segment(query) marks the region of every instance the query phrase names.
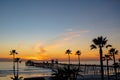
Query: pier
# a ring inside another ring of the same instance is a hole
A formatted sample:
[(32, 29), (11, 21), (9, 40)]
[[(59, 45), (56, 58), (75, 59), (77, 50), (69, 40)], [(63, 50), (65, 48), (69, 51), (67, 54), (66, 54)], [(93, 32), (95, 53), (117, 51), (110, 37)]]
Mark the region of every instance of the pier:
[[(87, 78), (94, 80), (97, 80), (95, 79), (100, 80), (101, 78), (100, 74), (101, 76), (100, 69), (100, 65), (90, 64), (92, 65), (88, 64), (81, 64), (80, 66), (80, 70), (79, 74), (80, 74), (84, 76), (85, 76), (83, 80), (89, 80)], [(57, 63), (33, 63), (33, 65), (31, 66), (46, 68), (48, 68), (52, 70), (57, 70), (59, 68), (67, 67), (68, 65), (69, 64), (59, 63), (55, 64)], [(110, 80), (113, 80), (115, 77), (114, 67), (112, 64), (110, 67), (109, 65), (109, 70)], [(107, 66), (105, 65), (103, 66), (104, 70), (104, 74), (105, 80), (107, 80), (107, 74), (108, 76), (107, 71)], [(120, 67), (118, 67), (117, 70), (117, 76), (119, 79), (117, 80), (120, 80)], [(70, 67), (73, 68), (78, 68), (78, 64), (70, 64)]]

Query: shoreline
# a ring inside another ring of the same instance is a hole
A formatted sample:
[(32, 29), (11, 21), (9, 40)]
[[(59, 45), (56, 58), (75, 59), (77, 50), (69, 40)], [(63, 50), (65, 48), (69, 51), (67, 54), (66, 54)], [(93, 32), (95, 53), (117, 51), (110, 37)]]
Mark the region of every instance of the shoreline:
[[(49, 66), (47, 65), (46, 67), (34, 66), (25, 66), (25, 65), (24, 61), (22, 64), (21, 62), (20, 69), (20, 75), (18, 76), (24, 76), (22, 77), (27, 78), (32, 77), (30, 78), (35, 77), (44, 77), (49, 76), (49, 77), (53, 75), (51, 75), (52, 73), (52, 69), (54, 69), (55, 66), (56, 68), (58, 65), (61, 66), (61, 64), (55, 64), (54, 63), (54, 67), (53, 66), (53, 65), (49, 64)], [(98, 80), (100, 80), (98, 78), (100, 75), (100, 71), (99, 73), (100, 69), (98, 66), (93, 67), (92, 65), (86, 65), (86, 68), (85, 65), (83, 67), (81, 63), (81, 68), (83, 72), (80, 72), (81, 75), (82, 73), (83, 77), (84, 75), (86, 80), (92, 79), (93, 80), (97, 80), (93, 78), (96, 78), (96, 76)], [(3, 66), (3, 70), (7, 70), (5, 69), (9, 70), (10, 68), (11, 73), (12, 74), (9, 74), (10, 72), (8, 74), (6, 73), (4, 74), (7, 74), (5, 77), (3, 72), (3, 76), (1, 78), (0, 76), (0, 80), (12, 80), (9, 78), (13, 76), (12, 73), (13, 74), (11, 70), (12, 70), (12, 67), (11, 62), (6, 63), (2, 62), (5, 63), (1, 66)], [(46, 70), (45, 71), (44, 73), (40, 70), (44, 70), (42, 71)], [(73, 65), (77, 67), (79, 65), (75, 65), (75, 64)], [(64, 66), (65, 65), (69, 65), (67, 64), (62, 64)], [(50, 66), (53, 68), (51, 68), (47, 68)], [(11, 67), (9, 66), (8, 68), (8, 65), (11, 65)], [(112, 70), (113, 70), (113, 68), (109, 68)], [(109, 73), (111, 73), (115, 72), (113, 71), (111, 72)], [(49, 71), (49, 75), (47, 75), (48, 73)], [(120, 68), (119, 71), (120, 73)], [(106, 73), (106, 75), (105, 78), (107, 75)], [(22, 72), (21, 70), (22, 68)], [(2, 67), (1, 68), (2, 70)], [(112, 78), (112, 75), (111, 76)], [(87, 79), (88, 78), (90, 79)]]

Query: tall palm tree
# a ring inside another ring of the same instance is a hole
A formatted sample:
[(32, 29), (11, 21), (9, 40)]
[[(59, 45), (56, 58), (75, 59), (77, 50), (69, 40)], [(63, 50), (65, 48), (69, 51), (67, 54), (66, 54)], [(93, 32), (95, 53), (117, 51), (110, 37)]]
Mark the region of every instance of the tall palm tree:
[(109, 54), (113, 57), (114, 64), (113, 62), (114, 66), (114, 70), (116, 75), (116, 80), (117, 80), (117, 71), (115, 63), (116, 64), (115, 54), (116, 56), (118, 54), (118, 50), (114, 49), (116, 48), (112, 48), (109, 50)]
[(100, 59), (101, 71), (101, 80), (104, 80), (104, 76), (103, 63), (102, 59), (103, 55), (103, 49), (102, 51), (103, 47), (107, 46), (106, 47), (106, 48), (109, 47), (111, 47), (111, 45), (107, 45), (107, 41), (108, 41), (105, 36), (105, 38), (104, 38), (101, 36), (97, 38), (95, 38), (91, 41), (94, 43), (90, 46), (92, 48), (90, 49), (95, 49), (99, 48)]
[(70, 55), (71, 53), (72, 55), (71, 50), (67, 49), (69, 50), (66, 50), (65, 54), (68, 54), (68, 60), (70, 66)]
[(10, 53), (10, 55), (13, 55), (13, 73), (15, 78), (15, 64), (14, 59), (15, 61), (15, 55), (19, 53), (16, 52), (16, 50), (11, 50)]
[(77, 50), (79, 51), (76, 51), (76, 55), (78, 55), (79, 66), (78, 69), (80, 69), (80, 59), (81, 51)]

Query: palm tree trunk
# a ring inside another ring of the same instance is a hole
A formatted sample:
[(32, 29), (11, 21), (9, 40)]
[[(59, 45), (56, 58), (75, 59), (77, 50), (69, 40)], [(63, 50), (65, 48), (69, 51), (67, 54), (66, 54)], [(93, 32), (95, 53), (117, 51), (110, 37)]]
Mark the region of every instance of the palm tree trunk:
[(70, 55), (68, 53), (69, 64), (70, 66)]
[(80, 70), (80, 56), (78, 54), (79, 65), (78, 69)]
[(113, 56), (114, 64), (116, 62), (115, 59), (115, 54), (113, 54)]
[(15, 78), (15, 64), (14, 60), (15, 58), (15, 54), (13, 52), (13, 73)]
[(108, 60), (107, 61), (107, 70), (108, 80), (109, 80), (109, 71)]
[(18, 78), (19, 68), (19, 63), (17, 61), (17, 76)]
[(115, 76), (116, 80), (117, 80), (117, 71), (115, 63), (116, 63), (115, 58), (115, 54), (113, 54), (114, 66)]
[(103, 58), (102, 54), (103, 56), (102, 47), (100, 45), (100, 59), (101, 71), (101, 80), (104, 80), (104, 74), (103, 65), (102, 56)]

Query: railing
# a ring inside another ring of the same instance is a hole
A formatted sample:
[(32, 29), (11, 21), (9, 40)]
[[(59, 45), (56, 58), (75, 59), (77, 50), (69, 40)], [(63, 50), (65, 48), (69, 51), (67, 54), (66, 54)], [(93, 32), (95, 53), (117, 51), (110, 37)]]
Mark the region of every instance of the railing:
[[(89, 78), (93, 79), (97, 77), (98, 80), (99, 78), (100, 80), (101, 76), (100, 77), (101, 73), (100, 69), (101, 71), (100, 65), (96, 65), (94, 64), (95, 65), (90, 64), (92, 65), (85, 64), (81, 64), (80, 67), (81, 72), (78, 73), (84, 76), (91, 77)], [(34, 66), (39, 67), (47, 68), (54, 69), (66, 67), (69, 65), (67, 64), (60, 63), (58, 64), (44, 63), (34, 63)], [(114, 66), (109, 66), (109, 74), (111, 78), (116, 78), (115, 77)], [(107, 74), (108, 76), (107, 71), (107, 66), (104, 65), (103, 67), (104, 71), (104, 77), (107, 78)], [(73, 68), (78, 68), (78, 65), (76, 64), (70, 64), (70, 67)], [(120, 77), (120, 67), (118, 67), (117, 70), (118, 75), (117, 75), (119, 79)], [(85, 78), (84, 80), (86, 80)], [(111, 80), (113, 79), (109, 79)]]

